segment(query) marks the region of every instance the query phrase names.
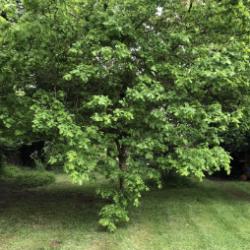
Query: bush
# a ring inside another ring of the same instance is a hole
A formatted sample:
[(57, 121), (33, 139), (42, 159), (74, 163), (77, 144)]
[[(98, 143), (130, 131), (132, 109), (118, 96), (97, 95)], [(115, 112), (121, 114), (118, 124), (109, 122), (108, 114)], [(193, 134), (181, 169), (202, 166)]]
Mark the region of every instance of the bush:
[(19, 187), (33, 187), (44, 186), (55, 182), (55, 177), (53, 174), (46, 171), (31, 170), (19, 167), (13, 166), (6, 166), (2, 169), (2, 173), (0, 177), (0, 182), (8, 184), (12, 184)]

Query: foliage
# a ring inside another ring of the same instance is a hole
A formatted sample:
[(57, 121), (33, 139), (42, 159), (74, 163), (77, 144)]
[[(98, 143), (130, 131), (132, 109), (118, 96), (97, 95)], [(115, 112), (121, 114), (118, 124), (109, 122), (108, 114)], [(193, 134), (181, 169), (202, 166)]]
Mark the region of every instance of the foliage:
[(250, 147), (249, 143), (250, 135), (250, 111), (248, 107), (249, 107), (249, 99), (246, 100), (245, 108), (243, 108), (240, 118), (240, 122), (235, 124), (236, 123), (230, 125), (227, 130), (223, 133), (224, 140), (223, 144), (226, 149), (230, 152), (236, 153), (239, 152), (248, 152)]
[(110, 1), (79, 0), (61, 1), (23, 1), (24, 13), (18, 15), (9, 20), (4, 20), (0, 37), (1, 48), (0, 57), (1, 75), (0, 146), (16, 145), (24, 141), (42, 137), (46, 142), (46, 150), (50, 164), (63, 164), (66, 172), (79, 184), (86, 179), (92, 179), (97, 172), (107, 178), (113, 185), (113, 189), (103, 189), (99, 192), (102, 197), (113, 202), (102, 209), (100, 223), (113, 231), (118, 223), (128, 221), (128, 209), (132, 206), (139, 206), (141, 193), (148, 190), (145, 180), (152, 179), (161, 187), (161, 171), (172, 170), (183, 176), (191, 175), (201, 179), (208, 173), (224, 168), (229, 173), (230, 158), (227, 152), (221, 147), (225, 133), (229, 127), (239, 126), (248, 107), (246, 101), (249, 95), (249, 24), (250, 14), (248, 1), (231, 2), (227, 0), (202, 2), (198, 1), (188, 7), (181, 1), (114, 0)]

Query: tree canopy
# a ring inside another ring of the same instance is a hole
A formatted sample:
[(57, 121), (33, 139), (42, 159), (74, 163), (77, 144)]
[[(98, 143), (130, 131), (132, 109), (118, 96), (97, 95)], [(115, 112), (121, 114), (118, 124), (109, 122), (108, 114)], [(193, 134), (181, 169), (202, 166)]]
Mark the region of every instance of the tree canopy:
[(80, 183), (85, 179), (94, 179), (97, 175), (105, 177), (112, 185), (98, 191), (101, 196), (109, 201), (100, 211), (100, 224), (112, 231), (116, 229), (117, 224), (129, 221), (128, 211), (131, 206), (139, 206), (142, 191), (149, 190), (147, 180), (152, 179), (161, 188), (161, 172), (172, 170), (183, 176), (195, 176), (200, 179), (222, 168), (229, 172), (230, 168), (230, 156), (222, 146), (225, 139), (230, 137), (229, 128), (238, 130), (249, 111), (249, 58), (250, 54), (249, 37), (250, 5), (249, 1), (215, 0), (206, 1), (115, 0), (71, 0), (65, 1), (53, 0), (17, 1), (1, 0), (0, 37), (0, 148), (17, 146), (23, 143), (41, 139), (46, 142), (45, 150), (49, 164), (61, 164), (74, 181)]

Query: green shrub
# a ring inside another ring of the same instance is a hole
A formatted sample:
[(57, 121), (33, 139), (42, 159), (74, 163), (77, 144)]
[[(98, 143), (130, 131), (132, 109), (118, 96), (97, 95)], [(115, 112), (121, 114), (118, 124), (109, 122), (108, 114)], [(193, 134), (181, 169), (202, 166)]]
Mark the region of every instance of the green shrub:
[(11, 184), (20, 187), (35, 187), (47, 185), (52, 183), (55, 182), (55, 176), (51, 173), (46, 171), (30, 170), (26, 168), (24, 168), (13, 166), (5, 166), (2, 171), (2, 173), (0, 177), (0, 181), (7, 184)]

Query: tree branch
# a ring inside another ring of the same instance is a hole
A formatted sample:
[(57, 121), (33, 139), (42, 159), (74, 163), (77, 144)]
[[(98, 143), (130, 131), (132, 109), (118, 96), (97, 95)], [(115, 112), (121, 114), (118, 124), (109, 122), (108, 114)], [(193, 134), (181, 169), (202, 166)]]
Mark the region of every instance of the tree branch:
[(188, 12), (190, 13), (193, 6), (193, 4), (194, 0), (190, 0)]

